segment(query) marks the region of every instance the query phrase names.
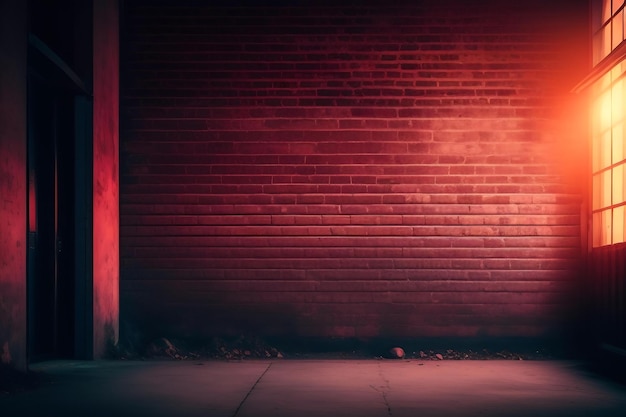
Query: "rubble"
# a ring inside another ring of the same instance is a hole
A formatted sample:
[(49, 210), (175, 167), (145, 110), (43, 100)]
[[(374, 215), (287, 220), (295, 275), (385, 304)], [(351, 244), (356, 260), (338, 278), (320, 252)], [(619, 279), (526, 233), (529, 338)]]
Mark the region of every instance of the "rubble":
[(149, 344), (146, 350), (147, 355), (151, 357), (167, 357), (179, 360), (186, 359), (193, 355), (192, 353), (186, 354), (181, 351), (169, 340), (166, 338), (162, 337), (154, 341)]
[(435, 351), (431, 350), (425, 351), (412, 352), (412, 355), (407, 356), (408, 359), (412, 358), (426, 360), (491, 360), (495, 359), (506, 360), (546, 359), (546, 355), (540, 355), (538, 351), (533, 355), (519, 353), (515, 353), (504, 350), (494, 352), (484, 349), (477, 351), (469, 350), (459, 351), (451, 349), (447, 349), (444, 351)]
[(279, 359), (284, 358), (284, 354), (275, 347), (270, 345), (258, 338), (252, 338), (240, 336), (236, 338), (230, 339), (215, 337), (206, 342), (188, 342), (162, 337), (155, 340), (148, 345), (141, 357), (146, 358), (168, 358), (176, 360), (195, 359), (222, 359), (231, 360), (254, 359)]
[(391, 348), (389, 352), (390, 358), (395, 359), (403, 359), (405, 356), (405, 350), (400, 347), (393, 347), (395, 348)]
[(286, 350), (273, 345), (262, 338), (241, 335), (236, 337), (213, 337), (207, 340), (199, 341), (193, 341), (162, 337), (157, 338), (148, 343), (141, 352), (131, 352), (127, 349), (119, 348), (115, 359), (159, 359), (182, 360), (207, 360), (211, 359), (232, 360), (258, 359), (309, 358), (336, 359), (403, 359), (408, 360), (417, 359), (422, 361), (463, 360), (530, 360), (551, 359), (555, 356), (541, 350), (518, 352), (506, 350), (472, 349), (423, 349), (419, 350), (398, 346), (378, 350), (366, 345), (355, 348), (351, 346), (336, 350), (321, 350), (311, 345), (301, 344)]

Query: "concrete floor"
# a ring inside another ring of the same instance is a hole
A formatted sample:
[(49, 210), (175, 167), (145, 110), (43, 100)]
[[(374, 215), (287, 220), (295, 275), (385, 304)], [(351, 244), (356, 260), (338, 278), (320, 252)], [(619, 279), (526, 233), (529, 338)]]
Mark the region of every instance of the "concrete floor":
[(210, 361), (100, 361), (94, 362), (56, 361), (37, 364), (30, 367), (46, 374), (46, 382), (36, 389), (0, 396), (0, 417), (21, 416), (83, 416), (87, 417), (150, 416), (214, 416), (218, 417), (293, 416), (431, 417), (442, 416), (521, 416), (525, 417), (626, 416), (626, 387), (605, 380), (585, 371), (580, 363), (567, 361), (431, 361), (409, 360), (249, 360), (238, 362)]

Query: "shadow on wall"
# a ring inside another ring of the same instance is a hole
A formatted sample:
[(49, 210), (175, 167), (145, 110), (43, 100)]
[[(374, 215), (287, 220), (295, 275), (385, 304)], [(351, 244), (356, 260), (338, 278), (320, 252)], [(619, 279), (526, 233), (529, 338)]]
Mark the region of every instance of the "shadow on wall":
[[(123, 353), (131, 355), (142, 355), (153, 342), (162, 338), (181, 340), (190, 345), (200, 345), (217, 338), (231, 339), (242, 337), (261, 338), (273, 341), (279, 335), (289, 335), (288, 338), (299, 338), (297, 315), (292, 305), (269, 304), (229, 307), (212, 305), (208, 301), (206, 306), (201, 309), (182, 304), (174, 306), (165, 304), (162, 309), (147, 308), (135, 297), (131, 303), (121, 299), (120, 341), (117, 346), (111, 345), (109, 354), (114, 356)], [(146, 316), (146, 310), (154, 313)]]
[[(13, 360), (10, 347), (11, 334), (4, 334), (3, 328), (0, 328), (0, 366), (13, 365)], [(0, 319), (1, 317), (3, 322), (2, 324), (6, 326), (10, 329), (12, 325), (12, 317), (9, 313), (8, 307), (1, 296), (0, 297)], [(0, 295), (2, 294), (2, 291), (0, 291)]]

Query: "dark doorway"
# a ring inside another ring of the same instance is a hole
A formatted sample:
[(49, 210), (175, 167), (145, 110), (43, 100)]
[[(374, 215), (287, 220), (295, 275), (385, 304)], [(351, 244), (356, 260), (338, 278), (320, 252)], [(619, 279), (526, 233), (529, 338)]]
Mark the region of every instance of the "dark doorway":
[(29, 4), (28, 69), (28, 212), (28, 353), (30, 362), (51, 358), (91, 358), (93, 349), (92, 308), (92, 159), (92, 122), (93, 104), (91, 88), (92, 68), (92, 1), (61, 0), (53, 3), (43, 0), (31, 0)]
[(71, 92), (56, 88), (44, 77), (31, 70), (28, 88), (28, 138), (29, 222), (28, 226), (29, 238), (28, 304), (29, 324), (29, 356), (32, 361), (54, 357), (71, 357), (74, 353), (74, 302), (75, 296), (74, 257), (74, 145), (75, 141), (74, 122), (74, 96)]

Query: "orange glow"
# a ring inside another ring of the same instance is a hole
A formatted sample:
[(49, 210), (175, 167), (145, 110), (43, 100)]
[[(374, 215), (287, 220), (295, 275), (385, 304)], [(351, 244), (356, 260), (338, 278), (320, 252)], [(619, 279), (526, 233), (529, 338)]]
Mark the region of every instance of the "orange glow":
[(609, 128), (611, 124), (611, 94), (610, 90), (604, 92), (600, 98), (599, 103), (599, 116), (600, 124), (599, 128), (603, 131)]
[(623, 78), (626, 71), (625, 61), (620, 61), (594, 85), (594, 93), (597, 98), (592, 111), (592, 172), (593, 176), (592, 187), (593, 233), (593, 247), (624, 242), (626, 238), (624, 231), (625, 223), (625, 209), (626, 199), (625, 180), (626, 148), (624, 144), (626, 134), (624, 126), (625, 119), (626, 83)]

